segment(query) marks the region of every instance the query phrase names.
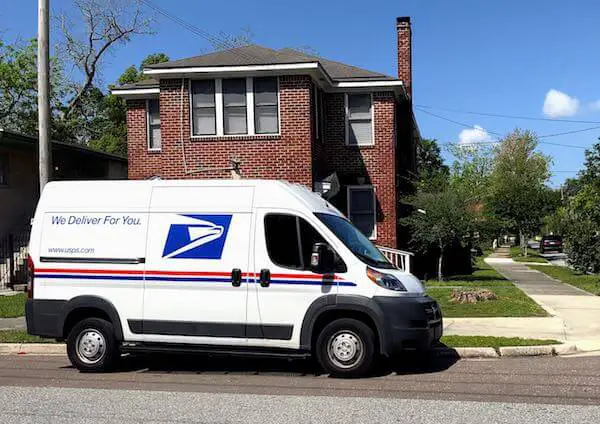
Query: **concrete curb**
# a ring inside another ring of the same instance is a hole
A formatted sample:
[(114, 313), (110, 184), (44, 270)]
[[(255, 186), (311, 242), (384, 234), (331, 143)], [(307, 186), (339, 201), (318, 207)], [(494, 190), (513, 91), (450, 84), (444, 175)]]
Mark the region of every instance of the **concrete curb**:
[[(463, 347), (451, 348), (445, 347), (433, 349), (433, 355), (439, 357), (449, 357), (462, 359), (485, 358), (518, 357), (541, 356), (570, 355), (591, 352), (600, 352), (600, 341), (595, 340), (591, 341), (572, 342), (568, 342), (558, 345), (528, 346), (501, 347), (497, 349), (489, 347)], [(0, 355), (66, 355), (66, 345), (61, 343), (54, 344), (34, 343), (0, 343)]]

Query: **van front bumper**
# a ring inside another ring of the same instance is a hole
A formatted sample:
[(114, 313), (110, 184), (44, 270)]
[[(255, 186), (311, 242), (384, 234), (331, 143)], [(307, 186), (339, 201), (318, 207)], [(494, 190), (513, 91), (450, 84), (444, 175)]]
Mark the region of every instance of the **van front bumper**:
[(384, 319), (384, 348), (387, 352), (382, 353), (392, 355), (407, 350), (427, 350), (437, 343), (442, 336), (443, 330), (443, 321), (441, 311), (437, 302), (429, 296), (417, 297), (388, 297), (378, 296), (373, 298), (383, 313)]

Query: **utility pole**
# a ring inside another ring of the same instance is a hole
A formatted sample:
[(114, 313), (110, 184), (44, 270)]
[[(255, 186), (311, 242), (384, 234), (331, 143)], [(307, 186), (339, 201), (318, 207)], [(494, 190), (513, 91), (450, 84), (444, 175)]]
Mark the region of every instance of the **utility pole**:
[(39, 171), (40, 193), (50, 178), (52, 169), (51, 164), (50, 133), (50, 116), (49, 93), (50, 89), (49, 72), (49, 0), (38, 0), (38, 115), (39, 137)]

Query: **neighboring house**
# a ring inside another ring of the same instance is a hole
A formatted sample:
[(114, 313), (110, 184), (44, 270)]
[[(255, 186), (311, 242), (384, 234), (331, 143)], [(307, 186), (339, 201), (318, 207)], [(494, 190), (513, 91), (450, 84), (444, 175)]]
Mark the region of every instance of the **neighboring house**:
[(304, 185), (321, 192), (365, 233), (382, 246), (397, 247), (399, 195), (406, 185), (407, 177), (414, 173), (416, 152), (419, 135), (412, 110), (411, 27), (409, 18), (403, 17), (396, 21), (398, 78), (373, 72), (290, 49), (278, 50), (252, 45), (154, 65), (143, 69), (148, 80), (114, 89), (113, 94), (123, 97), (127, 104), (129, 179), (164, 178), (250, 178), (283, 179)]
[[(20, 264), (16, 263), (23, 260), (24, 250), (28, 242), (29, 226), (39, 195), (38, 141), (36, 137), (32, 137), (0, 129), (0, 287), (5, 286), (14, 275), (12, 271)], [(118, 179), (127, 179), (127, 158), (104, 153), (73, 144), (53, 141), (51, 150), (52, 156), (53, 180)]]

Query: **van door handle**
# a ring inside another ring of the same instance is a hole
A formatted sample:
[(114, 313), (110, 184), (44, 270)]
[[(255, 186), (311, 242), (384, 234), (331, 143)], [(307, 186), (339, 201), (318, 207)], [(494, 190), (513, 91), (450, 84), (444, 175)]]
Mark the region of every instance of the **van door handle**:
[(231, 278), (232, 286), (236, 287), (240, 287), (242, 282), (242, 273), (241, 269), (238, 268), (234, 268), (231, 273)]
[(271, 280), (270, 270), (268, 269), (261, 269), (260, 274), (260, 283), (261, 287), (269, 287)]

